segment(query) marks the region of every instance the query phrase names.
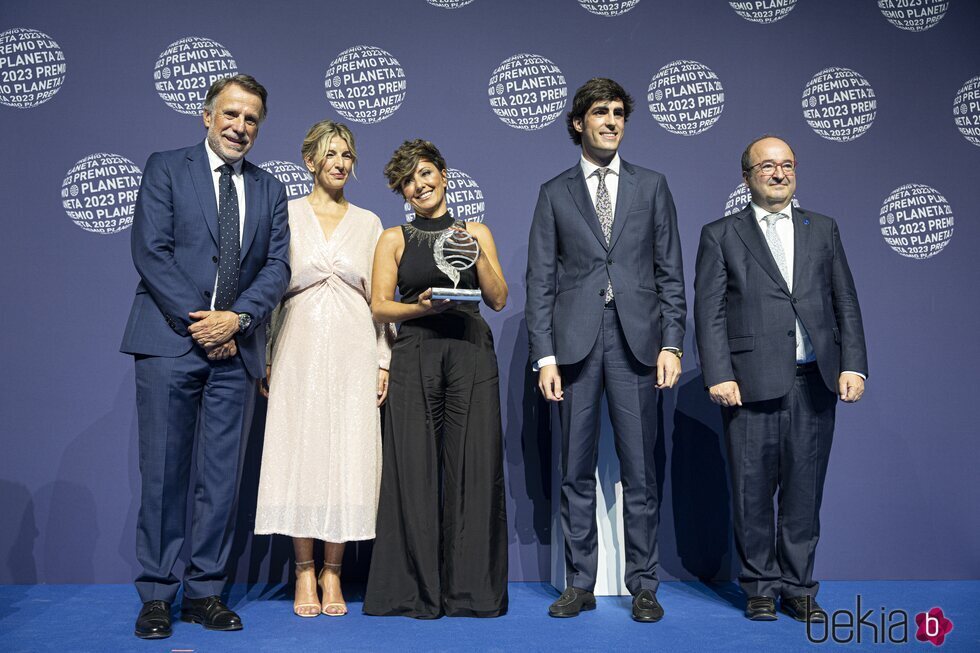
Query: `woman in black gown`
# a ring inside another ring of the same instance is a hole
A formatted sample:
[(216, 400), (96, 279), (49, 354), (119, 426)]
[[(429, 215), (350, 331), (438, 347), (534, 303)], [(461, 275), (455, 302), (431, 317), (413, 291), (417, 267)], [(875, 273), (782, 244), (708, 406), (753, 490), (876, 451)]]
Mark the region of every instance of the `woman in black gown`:
[[(436, 265), (433, 255), (434, 242), (449, 229), (465, 231), (478, 241), (481, 250), (474, 266), (460, 272), (458, 289), (479, 289), (484, 302), (497, 312), (504, 307), (508, 293), (490, 231), (485, 225), (454, 220), (446, 208), (447, 166), (437, 148), (430, 142), (415, 139), (398, 148), (384, 170), (390, 188), (411, 204), (417, 214), (413, 222), (383, 232), (375, 253), (372, 288), (372, 314), (377, 321), (401, 323), (391, 357), (388, 401), (384, 409), (382, 481), (374, 549), (364, 606), (365, 614), (437, 618), (441, 616), (496, 617), (507, 610), (507, 532), (497, 366), (490, 329), (479, 313), (479, 303), (432, 299), (432, 287), (453, 287), (453, 283)], [(401, 299), (394, 300), (396, 285)]]

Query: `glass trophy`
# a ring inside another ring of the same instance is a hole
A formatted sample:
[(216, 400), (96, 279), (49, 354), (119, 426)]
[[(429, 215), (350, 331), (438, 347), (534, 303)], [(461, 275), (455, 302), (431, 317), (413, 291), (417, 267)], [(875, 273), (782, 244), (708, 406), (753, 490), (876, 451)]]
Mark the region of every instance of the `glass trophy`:
[(432, 300), (474, 301), (479, 302), (482, 298), (481, 291), (477, 289), (461, 289), (457, 288), (460, 278), (460, 273), (474, 266), (480, 251), (478, 242), (466, 230), (452, 228), (446, 230), (435, 242), (433, 248), (433, 256), (437, 268), (453, 281), (453, 288), (432, 288)]

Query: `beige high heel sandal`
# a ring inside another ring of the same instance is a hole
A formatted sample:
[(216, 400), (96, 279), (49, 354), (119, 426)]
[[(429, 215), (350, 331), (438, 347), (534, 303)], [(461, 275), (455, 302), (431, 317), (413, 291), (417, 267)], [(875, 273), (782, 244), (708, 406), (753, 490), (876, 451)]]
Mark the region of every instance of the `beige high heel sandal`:
[[(345, 602), (332, 602), (322, 604), (321, 613), (331, 617), (338, 617), (346, 615), (348, 611), (347, 606)], [(318, 576), (318, 583), (326, 599), (327, 591), (324, 585), (323, 580), (324, 573), (329, 569), (337, 569), (337, 575), (339, 583), (341, 564), (325, 563)]]
[[(321, 612), (321, 606), (316, 591), (316, 586), (315, 584), (312, 593), (317, 602), (300, 602), (299, 587), (294, 594), (294, 602), (293, 611), (297, 616), (305, 618), (311, 618), (319, 616)], [(313, 569), (314, 564), (313, 560), (302, 562), (295, 563), (295, 574), (298, 582), (300, 572), (309, 569)]]

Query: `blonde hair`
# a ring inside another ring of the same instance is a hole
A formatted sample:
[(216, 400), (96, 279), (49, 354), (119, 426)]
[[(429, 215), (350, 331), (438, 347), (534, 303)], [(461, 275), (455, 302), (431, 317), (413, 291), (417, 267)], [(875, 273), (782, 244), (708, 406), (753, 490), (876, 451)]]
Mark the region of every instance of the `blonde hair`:
[(346, 125), (328, 120), (322, 120), (311, 127), (304, 138), (301, 150), (304, 161), (311, 161), (314, 166), (314, 176), (319, 173), (322, 167), (332, 139), (336, 136), (342, 139), (348, 147), (352, 157), (352, 174), (357, 161), (357, 155), (353, 133)]

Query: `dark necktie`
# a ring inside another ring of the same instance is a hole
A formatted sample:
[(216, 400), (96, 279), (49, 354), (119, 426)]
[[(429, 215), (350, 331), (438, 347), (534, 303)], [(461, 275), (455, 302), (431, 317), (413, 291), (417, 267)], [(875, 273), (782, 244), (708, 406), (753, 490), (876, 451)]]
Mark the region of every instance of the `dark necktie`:
[[(595, 203), (596, 212), (600, 222), (607, 246), (610, 244), (612, 227), (614, 218), (610, 196), (605, 181), (606, 176), (610, 173), (610, 169), (606, 167), (600, 167), (593, 174), (598, 177), (598, 184)], [(605, 297), (605, 303), (609, 303), (613, 298), (613, 291), (610, 278), (608, 282)]]
[(230, 309), (238, 295), (240, 245), (240, 222), (237, 192), (232, 178), (233, 170), (232, 165), (226, 164), (220, 167), (218, 220), (219, 226), (219, 262), (215, 303), (215, 310), (226, 310)]

